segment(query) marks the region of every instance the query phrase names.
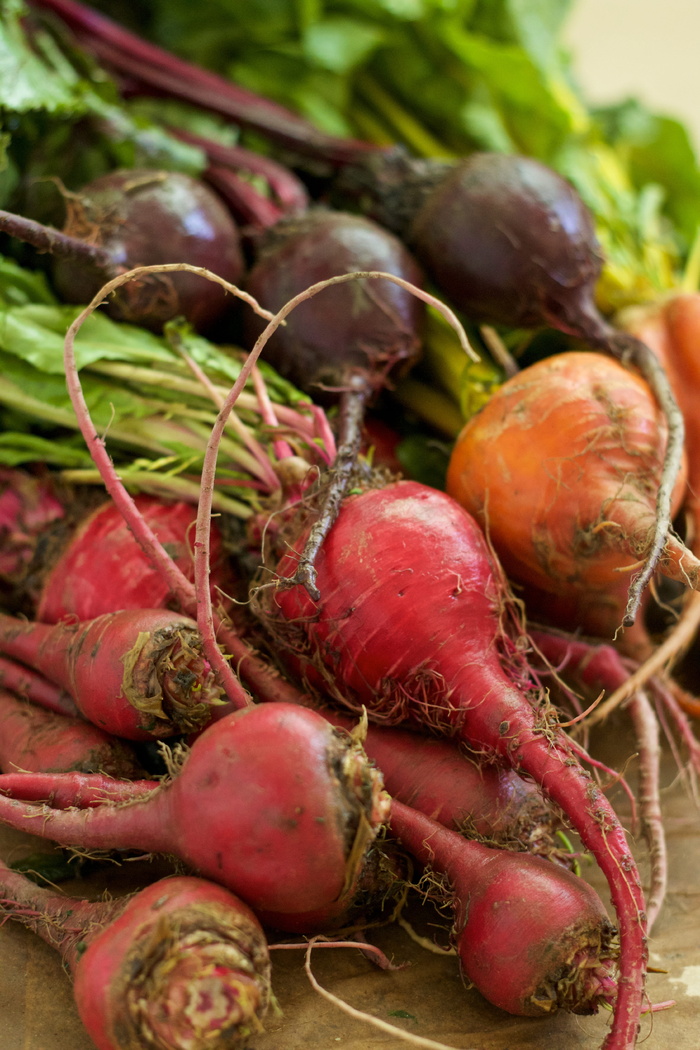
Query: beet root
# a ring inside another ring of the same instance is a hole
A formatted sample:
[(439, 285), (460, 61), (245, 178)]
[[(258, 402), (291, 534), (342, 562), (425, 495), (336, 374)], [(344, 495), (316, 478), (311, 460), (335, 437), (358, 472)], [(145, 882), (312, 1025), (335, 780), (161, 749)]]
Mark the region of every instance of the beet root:
[(232, 1050), (247, 1043), (250, 1034), (259, 1032), (270, 1001), (270, 961), (263, 930), (250, 909), (227, 889), (191, 876), (163, 878), (128, 897), (98, 901), (78, 900), (38, 886), (0, 862), (0, 912), (28, 927), (60, 953), (74, 980), (74, 995), (80, 1018), (98, 1050)]
[[(90, 302), (108, 280), (136, 267), (179, 262), (206, 268), (235, 286), (241, 280), (244, 264), (238, 228), (222, 201), (207, 185), (183, 173), (144, 169), (114, 171), (99, 178), (67, 198), (68, 216), (62, 232), (27, 218), (7, 212), (0, 212), (0, 229), (52, 255), (54, 285), (63, 301), (81, 304)], [(228, 311), (231, 301), (219, 285), (185, 271), (170, 274), (145, 275), (124, 284), (107, 303), (107, 311), (117, 319), (159, 331), (167, 321), (183, 315), (197, 330), (208, 330)]]
[[(0, 821), (54, 841), (89, 848), (140, 849), (177, 856), (194, 870), (240, 895), (255, 911), (278, 913), (282, 929), (284, 915), (315, 911), (333, 905), (355, 881), (388, 812), (389, 801), (379, 773), (371, 766), (361, 748), (333, 728), (319, 714), (290, 704), (271, 702), (242, 709), (211, 725), (196, 739), (175, 776), (161, 784), (128, 783), (82, 774), (33, 775), (29, 773), (0, 775), (0, 792), (11, 791), (14, 798), (0, 797)], [(50, 798), (56, 789), (62, 805), (69, 803), (71, 792), (79, 792), (89, 808), (79, 809), (36, 804), (35, 797)], [(119, 801), (111, 802), (108, 794), (119, 791)]]
[(614, 1002), (616, 990), (614, 971), (617, 952), (614, 943), (615, 930), (598, 895), (583, 879), (536, 856), (502, 851), (463, 838), (394, 800), (390, 828), (407, 850), (432, 871), (448, 877), (455, 915), (453, 935), (464, 980), (476, 987), (491, 1003), (517, 1016), (541, 1016), (559, 1008), (582, 1014), (595, 1013), (602, 1002)]
[(67, 691), (73, 698), (80, 713), (98, 727), (128, 739), (145, 740), (194, 730), (209, 722), (212, 704), (221, 699), (222, 693), (202, 652), (201, 639), (194, 620), (165, 610), (135, 609), (106, 614), (84, 622), (63, 621), (55, 625), (28, 622), (0, 614), (0, 651), (27, 664)]
[[(416, 361), (419, 353), (422, 304), (408, 292), (389, 281), (353, 281), (331, 287), (295, 309), (267, 343), (263, 356), (282, 374), (320, 400), (336, 399), (352, 376), (360, 375), (373, 393), (383, 386), (389, 373)], [(311, 285), (339, 274), (363, 271), (386, 271), (421, 286), (423, 277), (414, 259), (398, 239), (368, 219), (340, 212), (316, 210), (297, 218), (283, 220), (266, 233), (246, 282), (246, 289), (266, 308), (274, 312)], [(246, 312), (246, 327), (250, 343), (266, 326), (251, 312)]]
[[(635, 1044), (641, 1010), (647, 952), (645, 906), (639, 875), (621, 824), (611, 805), (580, 764), (545, 695), (535, 687), (506, 629), (509, 602), (502, 573), (475, 521), (448, 495), (414, 482), (403, 481), (348, 497), (316, 560), (321, 601), (314, 602), (302, 586), (260, 591), (262, 610), (281, 657), (286, 647), (311, 681), (342, 702), (365, 706), (375, 720), (423, 724), (533, 778), (552, 802), (559, 807), (597, 861), (608, 882), (620, 930), (620, 980), (613, 1021), (605, 1050), (629, 1050)], [(303, 533), (280, 560), (275, 570), (282, 579), (289, 577), (304, 541)]]

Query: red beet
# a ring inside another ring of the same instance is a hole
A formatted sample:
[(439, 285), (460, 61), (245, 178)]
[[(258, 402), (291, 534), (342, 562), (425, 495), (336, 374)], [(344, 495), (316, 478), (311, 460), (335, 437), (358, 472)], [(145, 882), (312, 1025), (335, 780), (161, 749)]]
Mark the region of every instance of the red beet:
[[(262, 355), (280, 372), (317, 399), (336, 399), (354, 376), (362, 378), (370, 394), (382, 388), (391, 371), (415, 362), (419, 352), (422, 305), (413, 295), (387, 280), (343, 283), (327, 289), (295, 309), (268, 342)], [(370, 220), (355, 215), (319, 209), (279, 222), (266, 233), (246, 282), (246, 288), (265, 307), (274, 313), (295, 296), (317, 282), (339, 274), (361, 271), (386, 271), (420, 286), (423, 280), (419, 268), (401, 242)], [(251, 343), (266, 325), (249, 310), (245, 321)]]
[(4, 690), (0, 690), (0, 769), (4, 772), (19, 770), (37, 772), (65, 772), (75, 770), (87, 772), (101, 772), (117, 778), (135, 778), (143, 773), (136, 755), (126, 742), (109, 735), (83, 719), (73, 718), (45, 710), (29, 701), (22, 700)]
[(614, 976), (614, 929), (597, 894), (583, 879), (536, 856), (494, 849), (465, 839), (394, 799), (389, 829), (413, 856), (432, 871), (447, 876), (454, 908), (454, 934), (462, 975), (493, 1004), (515, 1015), (540, 1016), (561, 1008), (580, 1014), (595, 1013), (600, 1004), (615, 1001), (616, 987)]
[(270, 1000), (270, 966), (267, 946), (260, 924), (247, 906), (224, 888), (190, 876), (163, 879), (128, 897), (107, 901), (76, 900), (38, 887), (0, 863), (0, 912), (30, 928), (60, 953), (74, 980), (74, 994), (80, 1017), (98, 1050), (123, 1050), (127, 1045), (149, 1050), (228, 1050), (245, 1045), (252, 1031), (258, 1032)]
[[(44, 574), (37, 567), (33, 574), (36, 619), (54, 624), (68, 614), (85, 621), (120, 609), (165, 608), (171, 603), (172, 597), (161, 575), (148, 561), (116, 506), (107, 501), (83, 519), (67, 541), (60, 554)], [(194, 577), (192, 549), (196, 509), (185, 502), (164, 502), (148, 495), (136, 495), (136, 506), (178, 566), (190, 580)], [(222, 600), (232, 593), (234, 583), (222, 546), (222, 537), (216, 523), (212, 521), (212, 589), (214, 601)]]
[[(296, 307), (269, 339), (262, 354), (281, 373), (318, 400), (339, 400), (338, 451), (319, 510), (317, 524), (296, 574), (315, 595), (313, 561), (357, 466), (365, 408), (371, 399), (397, 375), (419, 359), (423, 304), (411, 292), (390, 280), (351, 280), (328, 287)], [(274, 313), (312, 285), (341, 274), (372, 271), (392, 274), (419, 288), (424, 280), (418, 266), (400, 241), (369, 219), (340, 212), (318, 210), (279, 222), (267, 232), (247, 281), (247, 290), (266, 308)], [(251, 346), (265, 326), (251, 311), (246, 312), (247, 337)]]
[[(314, 712), (286, 704), (265, 704), (237, 711), (213, 725), (196, 740), (173, 779), (150, 791), (141, 783), (116, 782), (133, 801), (106, 802), (83, 809), (61, 809), (19, 799), (35, 797), (36, 783), (43, 799), (56, 787), (76, 785), (89, 800), (91, 777), (67, 774), (51, 776), (28, 774), (0, 777), (0, 791), (10, 788), (17, 798), (0, 797), (0, 821), (60, 843), (99, 849), (136, 849), (176, 855), (199, 873), (230, 888), (257, 910), (293, 914), (329, 906), (354, 882), (389, 807), (379, 774), (370, 766), (361, 750)], [(104, 778), (98, 778), (98, 791), (105, 791)]]
[[(579, 763), (545, 698), (532, 687), (503, 626), (509, 607), (500, 569), (492, 560), (486, 541), (473, 519), (448, 496), (414, 482), (402, 482), (349, 497), (320, 551), (317, 563), (320, 602), (314, 602), (302, 586), (268, 591), (268, 624), (275, 630), (278, 648), (288, 647), (312, 681), (320, 681), (334, 698), (365, 705), (376, 719), (422, 723), (532, 777), (577, 830), (608, 880), (620, 930), (620, 989), (606, 1050), (630, 1050), (636, 1040), (642, 1003), (646, 950), (644, 901), (634, 860), (615, 812)], [(303, 534), (276, 566), (279, 577), (289, 577), (304, 541)]]
[(201, 650), (201, 640), (194, 621), (166, 610), (135, 609), (106, 614), (85, 622), (64, 620), (53, 626), (0, 615), (0, 652), (25, 663), (68, 692), (82, 715), (98, 727), (126, 739), (145, 740), (194, 730), (209, 722), (212, 707), (223, 695)]

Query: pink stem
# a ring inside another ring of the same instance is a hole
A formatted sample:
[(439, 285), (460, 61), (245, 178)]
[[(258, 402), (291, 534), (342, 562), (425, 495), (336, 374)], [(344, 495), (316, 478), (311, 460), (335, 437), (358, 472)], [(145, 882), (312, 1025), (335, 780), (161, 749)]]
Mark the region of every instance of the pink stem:
[[(67, 386), (78, 424), (94, 462), (99, 471), (106, 489), (131, 529), (135, 538), (150, 561), (163, 575), (181, 607), (191, 610), (196, 602), (196, 593), (190, 582), (173, 561), (139, 511), (134, 500), (124, 487), (106, 450), (105, 440), (97, 434), (83, 393), (76, 361), (74, 346), (75, 337), (82, 323), (103, 300), (110, 290), (127, 280), (131, 274), (143, 269), (139, 268), (109, 282), (73, 322), (67, 332), (64, 345), (64, 364)], [(228, 698), (238, 708), (250, 704), (250, 698), (219, 649), (212, 628), (202, 635), (204, 650), (211, 665), (218, 675)], [(208, 606), (211, 611), (211, 596), (208, 594)]]
[[(264, 481), (268, 492), (274, 491), (280, 487), (279, 479), (270, 465), (269, 456), (249, 428), (232, 413), (228, 420), (234, 424), (236, 432), (258, 465), (260, 478)], [(218, 409), (220, 409), (223, 402), (223, 397), (206, 374), (189, 354), (182, 352), (183, 358), (192, 372), (202, 385)], [(263, 421), (267, 422), (262, 414)]]
[[(259, 368), (255, 366), (252, 371), (252, 377), (254, 386), (259, 402), (262, 420), (271, 428), (278, 428), (279, 424), (274, 407), (269, 397), (266, 385)], [(287, 442), (279, 440), (272, 444), (279, 461), (294, 454)]]
[(74, 717), (80, 716), (75, 704), (69, 694), (37, 672), (4, 656), (0, 656), (0, 684), (7, 690), (38, 704), (43, 708), (58, 714)]

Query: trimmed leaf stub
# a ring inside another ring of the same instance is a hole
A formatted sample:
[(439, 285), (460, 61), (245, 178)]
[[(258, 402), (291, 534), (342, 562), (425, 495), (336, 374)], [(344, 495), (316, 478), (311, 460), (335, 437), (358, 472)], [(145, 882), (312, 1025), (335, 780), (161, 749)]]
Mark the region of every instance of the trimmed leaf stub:
[(122, 692), (132, 707), (143, 714), (142, 727), (159, 731), (163, 723), (170, 724), (173, 732), (191, 732), (205, 725), (210, 719), (212, 705), (222, 701), (223, 695), (209, 664), (203, 654), (200, 635), (195, 627), (179, 621), (170, 626), (165, 626), (153, 631), (139, 632), (135, 643), (123, 659), (124, 671), (122, 682)]

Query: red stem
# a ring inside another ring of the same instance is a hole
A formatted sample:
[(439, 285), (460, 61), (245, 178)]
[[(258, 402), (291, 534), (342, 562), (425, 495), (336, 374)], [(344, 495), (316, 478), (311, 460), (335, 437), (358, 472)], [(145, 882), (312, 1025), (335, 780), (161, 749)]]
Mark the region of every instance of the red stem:
[(255, 130), (298, 153), (320, 159), (334, 165), (342, 165), (370, 152), (376, 152), (378, 147), (359, 141), (326, 135), (294, 112), (235, 85), (231, 81), (207, 71), (139, 38), (116, 23), (74, 0), (32, 0), (32, 6), (49, 9), (70, 26), (88, 49), (107, 65), (131, 79), (133, 89), (141, 84), (229, 119), (238, 124)]
[(120, 272), (120, 268), (116, 266), (109, 252), (103, 247), (66, 234), (52, 227), (47, 226), (33, 219), (0, 209), (0, 230), (8, 235), (31, 245), (38, 250), (48, 252), (52, 255), (66, 257), (70, 259), (81, 258), (98, 268), (104, 275), (106, 279)]
[(73, 717), (78, 716), (78, 710), (73, 700), (67, 692), (34, 670), (4, 656), (0, 655), (0, 686), (39, 705), (46, 710), (62, 715)]
[(259, 175), (265, 179), (285, 214), (305, 211), (309, 203), (309, 196), (303, 184), (291, 171), (272, 159), (237, 145), (229, 145), (205, 138), (188, 130), (169, 127), (168, 130), (177, 138), (202, 149), (211, 164)]
[(202, 176), (217, 192), (227, 205), (239, 223), (244, 223), (258, 230), (264, 230), (275, 225), (284, 215), (284, 211), (272, 201), (265, 197), (248, 182), (231, 169), (219, 164), (210, 164)]

